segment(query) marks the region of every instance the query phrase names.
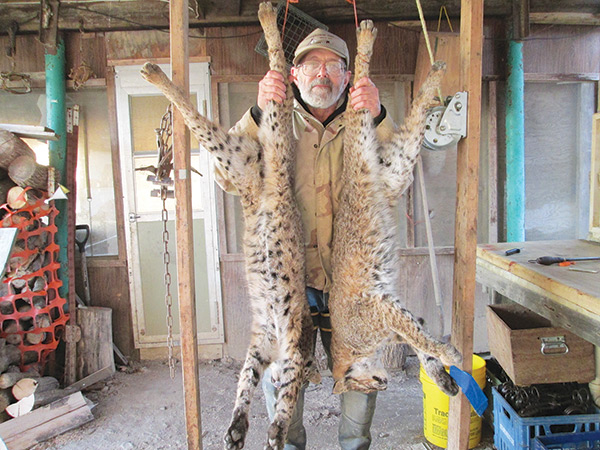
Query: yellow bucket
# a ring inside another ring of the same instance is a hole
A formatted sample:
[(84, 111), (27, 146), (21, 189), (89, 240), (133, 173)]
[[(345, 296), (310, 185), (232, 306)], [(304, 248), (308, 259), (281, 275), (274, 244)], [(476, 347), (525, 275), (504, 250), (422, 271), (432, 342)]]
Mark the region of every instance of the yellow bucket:
[[(420, 378), (423, 388), (423, 406), (424, 436), (431, 443), (439, 447), (446, 448), (447, 442), (448, 417), (449, 407), (449, 397), (441, 391), (426, 373), (421, 365), (420, 374)], [(482, 418), (471, 408), (470, 416), (469, 449), (471, 449), (478, 445), (481, 439)], [(483, 389), (486, 384), (486, 369), (485, 360), (476, 355), (473, 355), (473, 367), (472, 374), (478, 385)]]

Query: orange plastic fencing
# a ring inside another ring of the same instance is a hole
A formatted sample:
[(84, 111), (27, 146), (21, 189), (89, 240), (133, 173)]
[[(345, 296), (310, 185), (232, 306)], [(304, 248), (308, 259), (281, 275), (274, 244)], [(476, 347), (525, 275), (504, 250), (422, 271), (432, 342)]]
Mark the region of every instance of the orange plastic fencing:
[(45, 203), (43, 199), (28, 200), (26, 206), (14, 211), (4, 206), (8, 212), (2, 219), (1, 226), (18, 228), (17, 238), (6, 269), (6, 273), (0, 283), (0, 338), (5, 338), (7, 342), (18, 345), (21, 352), (21, 371), (34, 367), (42, 373), (48, 357), (56, 349), (65, 329), (69, 316), (65, 310), (66, 300), (61, 298), (58, 291), (62, 284), (57, 274), (60, 264), (58, 260), (59, 247), (56, 243), (55, 237), (57, 232), (55, 221), (58, 211), (53, 205)]

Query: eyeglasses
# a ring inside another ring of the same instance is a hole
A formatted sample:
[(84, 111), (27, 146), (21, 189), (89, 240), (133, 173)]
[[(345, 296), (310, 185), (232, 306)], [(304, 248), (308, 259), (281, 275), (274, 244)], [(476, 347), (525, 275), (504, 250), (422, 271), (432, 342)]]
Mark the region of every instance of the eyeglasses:
[(321, 68), (325, 65), (326, 73), (332, 76), (339, 76), (344, 72), (345, 68), (345, 64), (340, 61), (328, 61), (323, 63), (316, 61), (308, 61), (298, 66), (301, 70), (304, 75), (310, 77), (315, 76), (320, 72)]

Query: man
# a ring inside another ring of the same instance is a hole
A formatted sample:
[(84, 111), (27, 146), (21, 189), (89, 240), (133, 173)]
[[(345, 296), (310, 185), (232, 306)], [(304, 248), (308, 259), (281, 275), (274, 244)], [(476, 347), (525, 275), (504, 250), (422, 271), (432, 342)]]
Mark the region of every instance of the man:
[[(348, 89), (351, 73), (348, 69), (350, 60), (347, 45), (340, 37), (318, 28), (307, 36), (297, 47), (289, 77), (294, 89), (295, 101), (293, 118), (294, 134), (298, 140), (295, 184), (296, 194), (303, 220), (306, 254), (307, 298), (316, 328), (320, 328), (321, 338), (331, 367), (330, 345), (331, 335), (328, 306), (328, 293), (331, 286), (331, 248), (333, 229), (333, 218), (336, 212), (340, 190), (344, 127), (342, 117), (348, 102), (355, 109), (368, 108), (371, 113), (380, 139), (385, 139), (395, 126), (380, 103), (378, 89), (369, 78), (364, 78)], [(375, 407), (376, 393), (347, 392), (341, 395), (341, 416), (339, 430), (339, 440), (342, 450), (368, 450), (371, 441), (370, 428)], [(259, 83), (257, 104), (248, 111), (233, 128), (232, 132), (256, 137), (262, 112), (268, 101), (283, 102), (286, 94), (283, 76), (279, 72), (269, 71)], [(300, 450), (306, 447), (306, 434), (302, 421), (304, 394), (301, 390), (288, 433), (285, 450)], [(277, 392), (271, 381), (270, 370), (262, 378), (269, 416), (273, 417)], [(216, 165), (215, 170), (218, 182), (227, 192), (236, 193), (236, 189), (227, 179), (224, 172)]]

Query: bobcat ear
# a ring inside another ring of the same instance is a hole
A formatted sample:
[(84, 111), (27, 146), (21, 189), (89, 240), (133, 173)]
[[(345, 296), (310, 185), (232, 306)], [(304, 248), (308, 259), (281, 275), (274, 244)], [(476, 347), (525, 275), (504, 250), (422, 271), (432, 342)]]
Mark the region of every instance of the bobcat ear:
[(333, 388), (333, 394), (341, 394), (347, 391), (345, 384), (343, 380), (339, 380), (335, 382)]

